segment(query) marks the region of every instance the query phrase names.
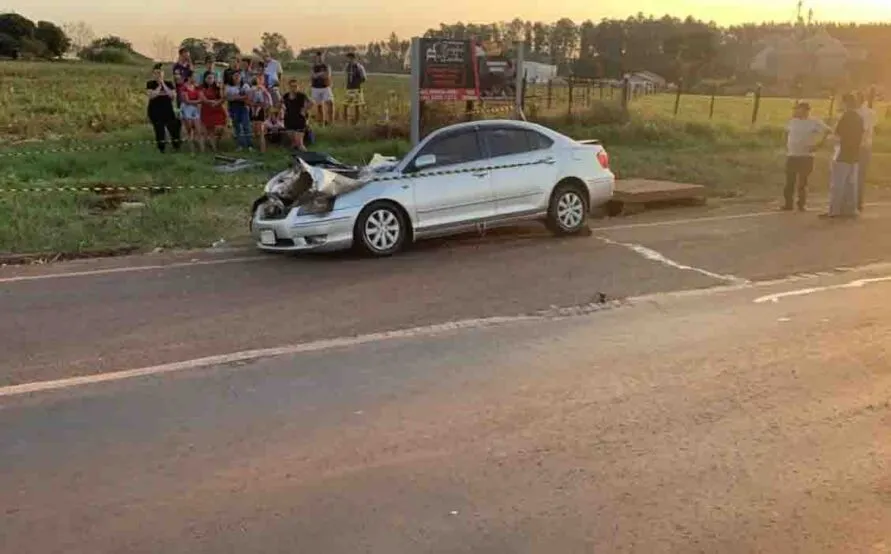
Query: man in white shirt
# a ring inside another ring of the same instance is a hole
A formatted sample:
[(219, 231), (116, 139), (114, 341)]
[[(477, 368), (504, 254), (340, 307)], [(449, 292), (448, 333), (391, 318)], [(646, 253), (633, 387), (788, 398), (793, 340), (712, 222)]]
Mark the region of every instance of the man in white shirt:
[(273, 106), (280, 107), (281, 99), (280, 89), (282, 77), (282, 67), (279, 61), (273, 58), (267, 51), (264, 55), (264, 67), (263, 69), (265, 81), (265, 85), (269, 92), (272, 99)]
[(266, 78), (267, 87), (279, 86), (281, 82), (282, 72), (282, 67), (279, 61), (273, 58), (270, 53), (264, 53), (264, 74)]
[(865, 179), (871, 161), (874, 130), (878, 120), (877, 116), (874, 110), (870, 108), (862, 92), (858, 94), (858, 101), (860, 106), (857, 111), (863, 121), (864, 127), (864, 132), (861, 146), (858, 166), (857, 183), (857, 196), (858, 208), (862, 213), (863, 207), (863, 201), (865, 194)]
[(795, 198), (796, 181), (798, 186), (798, 201), (797, 206), (800, 212), (806, 210), (808, 179), (814, 167), (814, 156), (817, 149), (833, 130), (819, 119), (810, 119), (810, 105), (801, 101), (795, 106), (794, 117), (786, 124), (787, 138), (786, 184), (784, 191), (785, 202), (782, 209), (792, 212)]

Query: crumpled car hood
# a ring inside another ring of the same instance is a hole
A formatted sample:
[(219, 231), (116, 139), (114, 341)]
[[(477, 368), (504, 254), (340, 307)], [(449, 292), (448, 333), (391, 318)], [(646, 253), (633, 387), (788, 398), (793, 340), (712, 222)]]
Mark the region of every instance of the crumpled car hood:
[(399, 163), (397, 158), (375, 154), (369, 164), (350, 172), (358, 177), (350, 177), (339, 172), (310, 164), (300, 157), (296, 157), (294, 165), (276, 175), (266, 183), (264, 196), (255, 201), (252, 210), (253, 215), (258, 209), (262, 209), (261, 214), (267, 218), (284, 217), (290, 208), (316, 202), (321, 206), (333, 207), (333, 199), (339, 196), (360, 188), (394, 167)]

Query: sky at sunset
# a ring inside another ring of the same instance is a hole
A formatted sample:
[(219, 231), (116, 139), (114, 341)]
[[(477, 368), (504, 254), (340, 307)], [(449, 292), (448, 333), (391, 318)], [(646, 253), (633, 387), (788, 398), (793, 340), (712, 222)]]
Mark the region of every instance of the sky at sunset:
[[(165, 36), (177, 43), (186, 36), (212, 36), (237, 42), (242, 49), (256, 46), (263, 31), (280, 31), (296, 48), (320, 44), (362, 43), (385, 38), (393, 30), (403, 38), (418, 34), (440, 22), (487, 22), (517, 18), (552, 21), (565, 16), (579, 22), (587, 19), (598, 20), (605, 17), (624, 17), (638, 12), (690, 16), (725, 24), (747, 21), (789, 21), (795, 17), (796, 1), (760, 0), (571, 0), (564, 0), (556, 5), (538, 0), (516, 0), (506, 1), (452, 0), (427, 4), (374, 0), (334, 0), (299, 2), (292, 0), (89, 0), (0, 0), (0, 12), (15, 11), (32, 19), (46, 19), (60, 24), (71, 21), (86, 21), (98, 35), (116, 34), (131, 40), (139, 51), (152, 56), (154, 38)], [(817, 20), (891, 22), (891, 0), (808, 0), (803, 10), (813, 9)]]

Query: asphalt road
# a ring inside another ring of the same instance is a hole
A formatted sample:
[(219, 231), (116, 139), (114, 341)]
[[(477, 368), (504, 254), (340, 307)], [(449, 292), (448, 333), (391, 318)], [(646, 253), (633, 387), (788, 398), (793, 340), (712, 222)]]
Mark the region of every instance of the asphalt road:
[[(781, 214), (723, 208), (655, 214), (598, 225), (591, 237), (555, 241), (533, 229), (486, 237), (428, 243), (403, 256), (383, 261), (192, 253), (0, 270), (0, 511), (3, 552), (663, 552), (891, 552), (891, 497), (887, 295), (891, 289), (891, 209), (875, 206), (858, 222), (820, 222), (811, 214)], [(278, 356), (249, 356), (162, 373), (159, 364), (284, 345)], [(589, 315), (556, 318), (554, 306), (589, 305), (602, 295), (619, 301)], [(17, 384), (92, 375), (82, 383), (62, 382), (56, 390), (18, 394)], [(89, 380), (136, 368), (146, 368), (145, 376), (104, 382)], [(422, 326), (460, 320), (464, 326), (449, 330)]]

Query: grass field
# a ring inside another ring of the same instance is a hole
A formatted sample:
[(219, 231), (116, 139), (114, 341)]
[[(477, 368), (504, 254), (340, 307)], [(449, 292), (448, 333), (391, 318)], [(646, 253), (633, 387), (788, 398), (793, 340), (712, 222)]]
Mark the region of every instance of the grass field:
[[(255, 171), (223, 176), (213, 172), (210, 155), (160, 155), (154, 150), (145, 118), (144, 84), (148, 68), (68, 63), (34, 63), (0, 62), (0, 166), (0, 252), (74, 252), (129, 246), (144, 248), (206, 246), (221, 238), (231, 242), (246, 237), (247, 208), (269, 175), (287, 165), (287, 152), (273, 149), (264, 156), (253, 155), (264, 164)], [(752, 98), (717, 97), (714, 118), (709, 120), (709, 97), (683, 96), (678, 118), (673, 118), (674, 95), (656, 95), (633, 100), (628, 120), (618, 109), (618, 96), (600, 101), (598, 93), (575, 89), (571, 117), (566, 88), (553, 87), (550, 110), (546, 108), (546, 87), (530, 88), (527, 112), (531, 118), (579, 138), (600, 138), (611, 153), (614, 169), (620, 177), (649, 177), (707, 184), (714, 197), (776, 197), (782, 187), (783, 125), (788, 118), (792, 100), (764, 98), (757, 126), (750, 125)], [(318, 148), (349, 162), (363, 162), (376, 152), (398, 155), (406, 151), (408, 80), (404, 76), (370, 76), (366, 92), (369, 108), (366, 120), (356, 128), (341, 125), (319, 130)], [(144, 207), (126, 210), (103, 207), (103, 199), (92, 193), (58, 192), (59, 186), (169, 187), (172, 191), (151, 197), (134, 190), (126, 199), (144, 203)], [(891, 134), (879, 127), (870, 184), (883, 189), (891, 186)], [(828, 159), (824, 151), (813, 179), (814, 197), (823, 193), (828, 179)], [(463, 103), (438, 112), (439, 123), (458, 119)], [(828, 100), (812, 100), (815, 116), (828, 116)], [(387, 116), (391, 123), (384, 129), (375, 125)], [(25, 189), (44, 192), (14, 192)]]

